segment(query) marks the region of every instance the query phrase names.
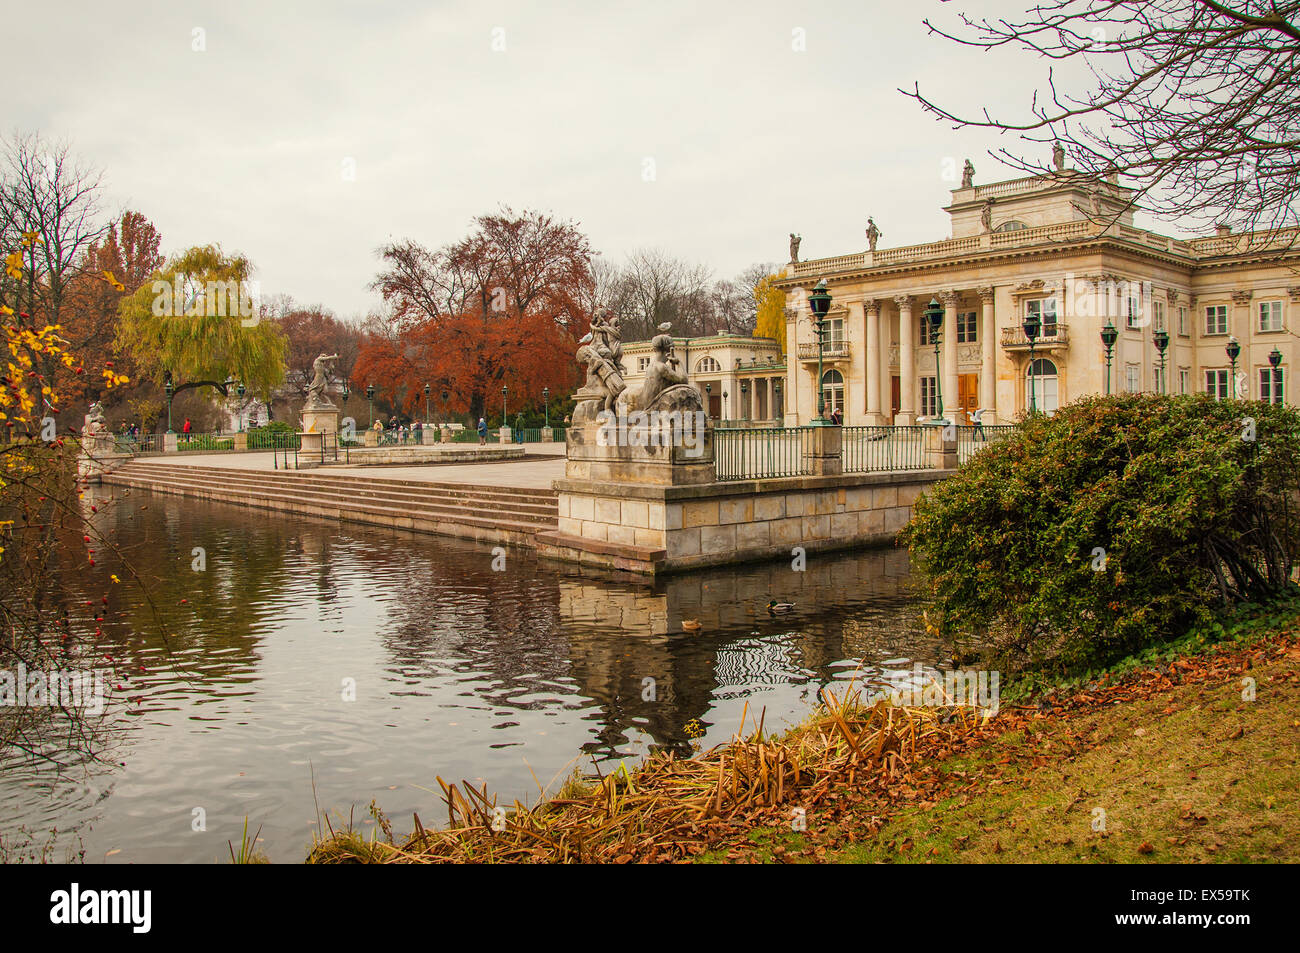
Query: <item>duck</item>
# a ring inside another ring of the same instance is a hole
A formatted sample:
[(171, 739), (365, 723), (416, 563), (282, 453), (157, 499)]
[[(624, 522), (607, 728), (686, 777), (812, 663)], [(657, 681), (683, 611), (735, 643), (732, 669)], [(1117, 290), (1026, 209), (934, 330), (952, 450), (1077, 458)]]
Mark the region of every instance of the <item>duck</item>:
[(795, 607), (795, 603), (787, 602), (780, 602), (772, 600), (766, 605), (770, 614), (779, 614), (791, 612)]
[(702, 623), (697, 620), (684, 620), (681, 622), (683, 630), (694, 632), (702, 629)]

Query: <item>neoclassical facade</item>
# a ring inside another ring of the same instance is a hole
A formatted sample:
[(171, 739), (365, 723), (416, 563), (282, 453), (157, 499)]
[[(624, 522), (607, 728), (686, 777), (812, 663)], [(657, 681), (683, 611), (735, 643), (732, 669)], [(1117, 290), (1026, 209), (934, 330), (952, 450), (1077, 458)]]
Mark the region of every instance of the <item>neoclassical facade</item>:
[[(784, 389), (786, 385), (786, 364), (779, 343), (772, 339), (738, 335), (723, 331), (713, 336), (690, 338), (674, 338), (674, 353), (690, 380), (700, 391), (706, 412), (711, 419), (736, 425), (769, 423), (778, 425), (784, 418)], [(624, 376), (630, 390), (639, 389), (650, 361), (650, 341), (636, 341), (623, 344), (623, 364), (627, 372)]]
[[(1168, 331), (1163, 384), (1168, 393), (1206, 392), (1293, 403), (1288, 370), (1295, 355), (1293, 317), (1300, 323), (1300, 243), (1294, 233), (1220, 234), (1184, 241), (1133, 227), (1130, 189), (1067, 170), (984, 185), (965, 184), (951, 193), (951, 240), (791, 263), (785, 280), (789, 373), (784, 410), (786, 425), (805, 424), (816, 415), (817, 344), (806, 296), (821, 278), (833, 298), (823, 359), (822, 385), (828, 407), (840, 406), (846, 424), (908, 424), (936, 414), (940, 399), (946, 415), (964, 424), (976, 408), (986, 408), (985, 422), (1010, 422), (1033, 405), (1047, 412), (1088, 393), (1114, 391), (1159, 391), (1162, 366), (1153, 331)], [(923, 314), (932, 299), (944, 310), (937, 355)], [(1109, 365), (1099, 332), (1109, 323), (1119, 332)], [(1032, 346), (1021, 327), (1030, 314), (1038, 317), (1042, 333)], [(1240, 349), (1234, 368), (1226, 349), (1234, 339)]]

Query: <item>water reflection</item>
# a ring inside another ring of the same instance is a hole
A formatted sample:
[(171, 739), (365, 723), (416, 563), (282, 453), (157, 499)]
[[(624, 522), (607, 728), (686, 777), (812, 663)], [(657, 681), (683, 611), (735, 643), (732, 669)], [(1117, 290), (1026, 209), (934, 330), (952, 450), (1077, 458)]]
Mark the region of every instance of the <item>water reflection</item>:
[[(393, 817), (439, 823), (436, 776), (486, 783), (505, 798), (536, 799), (538, 788), (578, 766), (641, 755), (655, 747), (688, 748), (684, 725), (696, 718), (709, 729), (703, 744), (723, 741), (739, 727), (744, 709), (774, 729), (801, 717), (823, 686), (855, 676), (880, 685), (903, 676), (914, 660), (936, 661), (939, 651), (921, 636), (911, 608), (907, 556), (896, 550), (810, 558), (803, 573), (784, 562), (704, 571), (647, 584), (604, 580), (538, 564), (528, 551), (511, 550), (500, 573), (487, 547), (361, 526), (292, 520), (218, 504), (120, 490), (94, 517), (124, 556), (101, 558), (85, 578), (87, 600), (110, 594), (101, 647), (124, 675), (107, 719), (116, 742), (112, 763), (61, 772), (10, 758), (0, 779), (0, 829), (74, 827), (92, 861), (209, 861), (221, 858), (248, 816), (275, 860), (301, 860), (313, 831), (313, 803), (363, 816), (372, 797)], [(797, 603), (791, 616), (771, 617), (765, 609), (769, 598)], [(127, 564), (144, 585), (109, 585), (109, 572), (127, 578)], [(207, 831), (193, 830), (196, 807), (205, 815)], [(699, 620), (700, 631), (684, 632), (682, 620)]]

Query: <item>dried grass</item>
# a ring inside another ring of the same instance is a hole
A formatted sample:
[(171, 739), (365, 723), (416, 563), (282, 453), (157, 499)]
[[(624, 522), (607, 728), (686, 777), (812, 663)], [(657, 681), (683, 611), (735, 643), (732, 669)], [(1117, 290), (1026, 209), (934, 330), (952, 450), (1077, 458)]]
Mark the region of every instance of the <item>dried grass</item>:
[(639, 769), (608, 774), (585, 790), (571, 778), (558, 795), (530, 808), (516, 801), (511, 810), (501, 811), (486, 789), (438, 780), (447, 812), (447, 827), (429, 831), (415, 815), (413, 832), (403, 843), (362, 836), (349, 829), (316, 841), (308, 858), (309, 863), (617, 862), (681, 860), (697, 854), (759, 824), (788, 821), (793, 807), (809, 809), (839, 786), (878, 791), (907, 782), (918, 753), (951, 748), (981, 732), (989, 718), (976, 708), (920, 708), (893, 706), (885, 699), (866, 707), (851, 687), (842, 701), (827, 691), (824, 704), (805, 722), (779, 739), (764, 737), (761, 721), (753, 733), (688, 759), (664, 753), (651, 756)]

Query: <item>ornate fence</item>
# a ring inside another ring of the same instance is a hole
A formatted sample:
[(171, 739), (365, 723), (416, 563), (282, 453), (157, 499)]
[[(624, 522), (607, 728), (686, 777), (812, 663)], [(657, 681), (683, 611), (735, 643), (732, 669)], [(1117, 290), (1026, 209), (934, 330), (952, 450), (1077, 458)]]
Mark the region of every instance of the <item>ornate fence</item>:
[(959, 464), (964, 464), (980, 449), (992, 442), (1006, 439), (1014, 428), (1013, 425), (983, 425), (981, 426), (956, 426), (957, 436), (958, 458)]
[(718, 481), (800, 476), (811, 474), (812, 427), (783, 428), (763, 427), (714, 429), (715, 476)]
[(883, 472), (924, 469), (929, 466), (925, 443), (925, 433), (928, 428), (921, 426), (842, 426), (842, 472)]

